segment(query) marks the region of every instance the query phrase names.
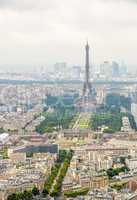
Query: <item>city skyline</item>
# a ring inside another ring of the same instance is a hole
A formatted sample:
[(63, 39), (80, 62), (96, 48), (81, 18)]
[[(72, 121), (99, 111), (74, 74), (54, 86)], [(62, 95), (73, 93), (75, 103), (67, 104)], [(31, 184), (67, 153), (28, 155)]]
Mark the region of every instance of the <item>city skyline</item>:
[(24, 1), (10, 0), (0, 1), (0, 15), (1, 19), (0, 22), (1, 27), (0, 38), (0, 66), (2, 70), (7, 66), (8, 70), (13, 68), (19, 70), (24, 67), (30, 70), (35, 66), (44, 65), (49, 66), (59, 61), (65, 61), (71, 65), (75, 64), (84, 65), (84, 58), (82, 48), (87, 38), (88, 38), (91, 47), (93, 58), (93, 63), (97, 64), (101, 63), (105, 60), (125, 61), (129, 67), (136, 70), (137, 59), (135, 53), (137, 49), (137, 41), (136, 37), (137, 31), (137, 15), (136, 11), (137, 3), (136, 1), (123, 0), (119, 1), (95, 0), (91, 1), (87, 0), (83, 4), (80, 0), (70, 1), (46, 1), (42, 0), (38, 2), (34, 0), (29, 2), (25, 0)]
[(56, 199), (61, 200), (101, 200), (137, 200), (137, 59), (136, 55), (137, 49), (137, 0), (39, 0), (0, 0), (0, 125), (0, 200), (51, 200)]

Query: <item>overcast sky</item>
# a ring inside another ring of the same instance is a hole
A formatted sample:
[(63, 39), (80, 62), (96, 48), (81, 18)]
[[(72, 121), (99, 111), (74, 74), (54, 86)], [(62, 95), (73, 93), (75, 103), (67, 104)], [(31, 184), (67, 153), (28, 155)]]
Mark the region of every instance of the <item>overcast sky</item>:
[(129, 65), (137, 65), (137, 0), (0, 0), (0, 66), (15, 66), (19, 68), (23, 66), (43, 65), (50, 65), (56, 62), (65, 61), (70, 64), (77, 64), (84, 65), (84, 46), (87, 39), (88, 38), (91, 49), (92, 62), (98, 64), (106, 60), (113, 60), (124, 61)]

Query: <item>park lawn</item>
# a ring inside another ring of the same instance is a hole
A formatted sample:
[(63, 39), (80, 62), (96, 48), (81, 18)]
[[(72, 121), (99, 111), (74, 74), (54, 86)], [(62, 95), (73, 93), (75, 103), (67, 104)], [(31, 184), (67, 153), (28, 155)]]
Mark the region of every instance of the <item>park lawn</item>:
[(79, 116), (79, 112), (78, 114), (77, 112), (71, 121), (69, 125), (69, 129), (72, 129)]
[(83, 115), (80, 120), (79, 123), (79, 128), (82, 129), (86, 129), (90, 128), (90, 116), (88, 113), (87, 115)]

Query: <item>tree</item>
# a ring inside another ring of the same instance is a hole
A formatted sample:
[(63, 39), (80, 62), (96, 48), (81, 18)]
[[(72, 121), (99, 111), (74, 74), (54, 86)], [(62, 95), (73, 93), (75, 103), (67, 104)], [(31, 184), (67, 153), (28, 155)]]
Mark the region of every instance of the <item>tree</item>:
[(31, 200), (32, 198), (32, 192), (30, 191), (26, 191), (26, 189), (23, 193), (25, 198), (23, 199), (26, 200)]
[(49, 193), (46, 187), (45, 186), (42, 192), (44, 196), (47, 196)]
[(17, 196), (16, 193), (12, 193), (14, 194), (9, 195), (7, 199), (8, 200), (17, 200)]
[(32, 190), (32, 194), (35, 196), (40, 194), (39, 190), (35, 185)]

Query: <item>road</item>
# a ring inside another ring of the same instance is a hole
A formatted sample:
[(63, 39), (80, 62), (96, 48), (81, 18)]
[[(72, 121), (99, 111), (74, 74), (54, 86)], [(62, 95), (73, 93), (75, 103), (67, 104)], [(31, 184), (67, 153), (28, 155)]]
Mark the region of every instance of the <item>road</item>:
[(117, 183), (115, 184), (125, 183), (131, 180), (136, 180), (137, 182), (137, 175), (134, 175), (136, 176), (125, 178), (124, 178), (121, 180), (111, 180), (110, 183), (111, 184)]
[(60, 174), (60, 172), (63, 166), (64, 162), (61, 164), (61, 165), (57, 175), (55, 179), (54, 180), (54, 181), (50, 190), (50, 192), (51, 194), (54, 190), (54, 186), (56, 185), (58, 178)]
[(82, 114), (80, 113), (72, 129), (74, 130), (78, 129), (80, 119)]

